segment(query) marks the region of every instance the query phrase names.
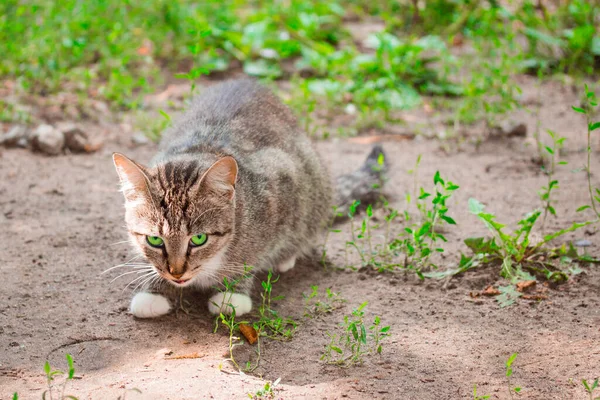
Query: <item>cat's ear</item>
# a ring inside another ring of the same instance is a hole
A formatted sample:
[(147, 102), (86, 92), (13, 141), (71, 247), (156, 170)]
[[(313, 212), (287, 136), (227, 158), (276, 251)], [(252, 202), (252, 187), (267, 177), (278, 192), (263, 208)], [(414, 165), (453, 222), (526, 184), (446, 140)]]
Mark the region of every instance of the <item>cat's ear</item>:
[(131, 201), (148, 195), (148, 179), (144, 171), (143, 167), (120, 153), (113, 153), (113, 160), (121, 182), (121, 189), (127, 201)]
[(238, 171), (238, 167), (237, 163), (233, 157), (227, 156), (217, 161), (206, 171), (201, 180), (203, 186), (212, 191), (225, 195), (229, 200), (233, 199), (235, 192), (235, 187)]

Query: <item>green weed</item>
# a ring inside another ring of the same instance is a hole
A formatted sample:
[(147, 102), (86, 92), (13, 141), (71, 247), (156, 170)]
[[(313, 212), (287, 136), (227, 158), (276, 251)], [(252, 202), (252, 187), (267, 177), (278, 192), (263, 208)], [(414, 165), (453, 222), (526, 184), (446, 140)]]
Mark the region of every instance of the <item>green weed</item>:
[(248, 393), (248, 398), (255, 400), (270, 400), (275, 398), (275, 390), (281, 379), (282, 378), (278, 378), (275, 382), (266, 382), (264, 386), (256, 391), (254, 394)]
[[(261, 296), (262, 300), (258, 310), (258, 320), (254, 322), (236, 320), (235, 309), (229, 304), (217, 305), (220, 306), (230, 306), (232, 310), (231, 314), (227, 315), (223, 313), (216, 317), (214, 332), (216, 332), (220, 323), (225, 326), (228, 332), (229, 340), (228, 348), (229, 354), (229, 358), (223, 361), (230, 361), (238, 371), (243, 371), (240, 366), (234, 356), (234, 348), (243, 344), (240, 335), (240, 325), (250, 325), (257, 335), (256, 358), (254, 362), (248, 361), (244, 367), (243, 370), (247, 372), (251, 372), (259, 366), (261, 358), (261, 338), (264, 337), (274, 340), (291, 340), (298, 324), (290, 318), (285, 317), (281, 317), (277, 311), (273, 309), (271, 305), (272, 301), (281, 300), (282, 296), (273, 298), (272, 293), (273, 283), (277, 282), (279, 278), (273, 279), (273, 274), (270, 269), (267, 276), (267, 280), (261, 282), (263, 289)], [(223, 293), (230, 294), (236, 293), (236, 289), (242, 281), (251, 277), (252, 267), (246, 267), (243, 275), (235, 279), (231, 280), (225, 277), (223, 281), (223, 288), (216, 288)]]
[(438, 243), (448, 242), (444, 235), (439, 232), (439, 226), (444, 223), (455, 225), (454, 219), (447, 215), (448, 211), (447, 201), (459, 187), (452, 182), (444, 180), (438, 170), (433, 177), (435, 195), (421, 188), (416, 199), (417, 208), (421, 215), (421, 222), (405, 228), (403, 233), (390, 244), (390, 248), (393, 253), (404, 253), (404, 267), (415, 271), (422, 280), (425, 276), (422, 271), (431, 268), (438, 268), (428, 260), (434, 252), (442, 253), (444, 249)]
[(311, 318), (315, 316), (331, 313), (342, 306), (346, 301), (339, 293), (333, 291), (329, 288), (326, 289), (324, 296), (319, 296), (319, 287), (316, 285), (311, 285), (311, 292), (307, 295), (303, 293), (303, 296), (305, 300), (305, 310), (304, 317)]
[(543, 231), (547, 215), (550, 214), (556, 216), (556, 212), (553, 206), (552, 191), (558, 189), (558, 180), (554, 179), (555, 168), (557, 164), (561, 165), (566, 165), (567, 161), (560, 161), (557, 163), (557, 157), (564, 144), (565, 138), (563, 137), (558, 137), (553, 131), (549, 130), (547, 132), (552, 140), (552, 146), (543, 146), (546, 153), (550, 160), (548, 168), (542, 164), (542, 168), (547, 177), (547, 185), (543, 187), (539, 193), (540, 198), (544, 206), (541, 227)]
[(538, 257), (549, 252), (543, 247), (549, 242), (565, 234), (594, 223), (594, 221), (579, 223), (574, 223), (569, 227), (544, 236), (537, 244), (532, 244), (530, 234), (536, 222), (542, 213), (540, 210), (533, 211), (517, 222), (518, 228), (510, 232), (506, 232), (505, 225), (497, 221), (495, 215), (484, 211), (484, 205), (472, 198), (469, 201), (469, 208), (471, 212), (479, 217), (494, 236), (490, 240), (482, 237), (465, 239), (465, 244), (476, 254), (483, 255), (483, 262), (499, 262), (501, 266), (500, 275), (513, 283), (522, 280), (530, 280), (534, 278), (527, 272), (542, 274), (545, 278), (555, 282), (560, 282), (565, 280), (569, 277), (562, 271), (556, 269), (554, 265)]
[(594, 397), (593, 393), (596, 388), (598, 387), (599, 380), (597, 377), (591, 384), (586, 381), (588, 380), (582, 379), (582, 381), (581, 381), (586, 391), (589, 395), (589, 399), (592, 400), (596, 400), (600, 399), (600, 397)]
[[(406, 194), (407, 209), (402, 212), (391, 207), (385, 198), (380, 199), (385, 216), (375, 216), (375, 210), (372, 204), (367, 205), (362, 219), (357, 218), (360, 201), (355, 201), (349, 206), (347, 214), (349, 221), (349, 237), (344, 246), (344, 268), (356, 269), (369, 266), (380, 272), (402, 269), (412, 270), (422, 279), (427, 275), (424, 271), (438, 267), (429, 260), (434, 253), (443, 253), (443, 244), (447, 240), (440, 230), (443, 224), (456, 225), (454, 219), (448, 215), (448, 200), (459, 187), (452, 182), (444, 180), (438, 171), (433, 177), (434, 191), (426, 191), (422, 187), (414, 195)], [(409, 210), (413, 197), (420, 219), (413, 215)], [(420, 161), (419, 156), (414, 172), (416, 189), (417, 185), (416, 170)], [(342, 230), (329, 228), (330, 233), (338, 233)], [(360, 264), (356, 266), (357, 257), (351, 258), (352, 254), (358, 255)], [(413, 222), (408, 225), (400, 226), (407, 222)]]
[(591, 181), (591, 155), (592, 151), (591, 146), (591, 133), (595, 130), (600, 129), (600, 121), (596, 122), (593, 122), (592, 117), (592, 110), (599, 105), (594, 92), (590, 90), (586, 84), (585, 89), (586, 107), (584, 108), (572, 106), (573, 110), (586, 116), (587, 130), (587, 161), (585, 167), (584, 166), (587, 176), (588, 188), (590, 199), (590, 205), (579, 207), (577, 211), (582, 211), (591, 207), (597, 218), (600, 218), (600, 214), (597, 209), (596, 203), (600, 201), (600, 189), (598, 188), (593, 189)]
[[(226, 304), (216, 304), (214, 305), (223, 309), (223, 307), (231, 307), (231, 313), (229, 314), (221, 312), (215, 319), (215, 323), (214, 332), (216, 332), (220, 323), (227, 328), (229, 340), (228, 346), (229, 358), (223, 361), (230, 361), (238, 371), (241, 371), (240, 367), (237, 362), (233, 354), (234, 348), (243, 344), (243, 343), (238, 335), (240, 325), (249, 323), (246, 321), (238, 321), (236, 318), (236, 312), (235, 307), (231, 303)], [(224, 300), (231, 297), (232, 294), (236, 293), (236, 288), (243, 280), (248, 279), (251, 275), (252, 267), (245, 266), (244, 273), (242, 276), (231, 280), (226, 277), (223, 278), (223, 287), (217, 287), (216, 289), (222, 293), (225, 293)]]
[(381, 327), (381, 322), (380, 317), (376, 316), (373, 323), (367, 327), (364, 322), (365, 315), (363, 310), (367, 306), (368, 302), (364, 302), (349, 315), (344, 316), (344, 322), (340, 325), (341, 333), (326, 333), (330, 337), (330, 341), (320, 359), (328, 363), (347, 367), (363, 363), (365, 356), (369, 354), (381, 354), (382, 350), (382, 340), (389, 336), (390, 326)]
[(485, 400), (490, 398), (490, 395), (481, 395), (481, 396), (477, 394), (477, 389), (476, 384), (473, 388), (473, 400)]
[(272, 279), (272, 271), (268, 271), (267, 280), (262, 282), (263, 291), (261, 294), (262, 302), (258, 309), (259, 321), (254, 323), (255, 329), (259, 332), (261, 336), (265, 336), (271, 339), (289, 340), (292, 338), (298, 324), (290, 318), (281, 317), (277, 311), (271, 308), (271, 301), (275, 301), (283, 299), (283, 295), (273, 298), (271, 297), (273, 284), (279, 280), (279, 277)]
[[(303, 127), (312, 134), (344, 113), (347, 117), (340, 128), (340, 134), (351, 135), (369, 127), (399, 122), (399, 112), (422, 104), (422, 95), (435, 96), (435, 101), (454, 110), (454, 129), (483, 118), (491, 127), (505, 113), (517, 107), (518, 86), (512, 76), (525, 70), (542, 70), (546, 72), (590, 73), (600, 55), (600, 39), (595, 22), (599, 9), (585, 0), (575, 0), (541, 12), (532, 0), (505, 6), (496, 1), (440, 0), (425, 3), (401, 2), (371, 4), (362, 0), (351, 1), (295, 0), (288, 2), (242, 2), (238, 0), (195, 2), (188, 0), (167, 4), (159, 0), (128, 4), (126, 8), (116, 0), (79, 2), (72, 0), (57, 2), (8, 0), (0, 4), (0, 51), (6, 55), (0, 68), (0, 79), (15, 81), (21, 91), (43, 95), (59, 91), (75, 92), (81, 96), (104, 99), (117, 107), (134, 108), (141, 106), (144, 94), (154, 90), (170, 75), (190, 80), (193, 87), (199, 77), (241, 67), (246, 74), (266, 79), (291, 79), (291, 87), (285, 90), (288, 103), (299, 113)], [(366, 37), (354, 37), (347, 21), (357, 15), (381, 24), (382, 29)], [(0, 108), (0, 119), (17, 120), (25, 117), (5, 106)], [(455, 57), (449, 47), (463, 42), (474, 51)], [(458, 97), (458, 101), (447, 102), (446, 96)]]
[[(59, 399), (58, 400), (68, 399), (77, 400), (76, 396), (69, 395), (65, 395), (66, 387), (69, 382), (74, 379), (75, 371), (73, 360), (72, 356), (68, 352), (65, 356), (67, 361), (68, 370), (63, 382), (62, 385), (56, 385), (55, 382), (56, 376), (65, 375), (64, 371), (57, 370), (53, 370), (48, 360), (44, 365), (44, 372), (46, 376), (47, 389), (42, 394), (42, 398), (45, 400)], [(19, 398), (18, 393), (15, 392), (12, 397), (13, 400), (18, 400)]]
[[(68, 352), (65, 356), (67, 361), (68, 370), (66, 374), (62, 371), (58, 370), (53, 370), (48, 360), (46, 361), (43, 368), (46, 376), (47, 388), (42, 394), (42, 400), (50, 400), (54, 399), (61, 400), (67, 399), (74, 400), (78, 400), (78, 398), (72, 395), (65, 395), (66, 388), (69, 382), (75, 378), (75, 371), (74, 362), (72, 357)], [(124, 389), (124, 393), (118, 396), (118, 400), (126, 400), (126, 393), (133, 391), (133, 392), (142, 393), (138, 388), (133, 388), (131, 389)], [(55, 378), (62, 375), (66, 375), (62, 384), (63, 385), (55, 385)], [(18, 400), (19, 396), (17, 392), (13, 393), (12, 400)]]
[(514, 387), (511, 383), (511, 378), (513, 374), (512, 364), (513, 364), (518, 354), (519, 353), (513, 353), (506, 362), (506, 372), (505, 374), (507, 379), (507, 383), (509, 395), (512, 400), (513, 396), (512, 398), (513, 391), (514, 393), (518, 393), (520, 392), (522, 388), (520, 387)]

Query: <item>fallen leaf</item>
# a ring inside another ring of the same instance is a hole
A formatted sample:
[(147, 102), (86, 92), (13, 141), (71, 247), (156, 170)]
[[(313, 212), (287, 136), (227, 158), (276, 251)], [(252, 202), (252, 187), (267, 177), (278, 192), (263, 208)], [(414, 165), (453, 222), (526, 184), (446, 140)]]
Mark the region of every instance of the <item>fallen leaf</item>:
[(527, 289), (535, 286), (536, 285), (536, 281), (535, 280), (531, 280), (527, 281), (517, 282), (517, 290), (520, 292), (522, 292)]
[(204, 354), (201, 355), (196, 352), (193, 353), (182, 355), (167, 357), (164, 358), (168, 360), (187, 359), (194, 359), (201, 358), (205, 356)]
[(476, 298), (480, 296), (480, 293), (476, 292), (469, 292), (469, 296), (472, 298)]
[(501, 294), (501, 292), (497, 289), (490, 285), (485, 290), (481, 292), (482, 295), (489, 296), (495, 296)]
[(254, 344), (258, 339), (258, 334), (256, 330), (251, 326), (246, 324), (240, 324), (239, 327), (240, 331), (250, 344)]

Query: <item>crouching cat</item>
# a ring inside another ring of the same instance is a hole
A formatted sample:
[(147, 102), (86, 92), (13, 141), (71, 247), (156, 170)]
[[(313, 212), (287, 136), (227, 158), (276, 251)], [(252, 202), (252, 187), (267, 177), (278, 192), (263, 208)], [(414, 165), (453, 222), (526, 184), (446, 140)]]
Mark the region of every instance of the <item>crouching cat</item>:
[[(175, 286), (214, 290), (207, 305), (211, 313), (232, 313), (232, 306), (238, 316), (251, 312), (253, 278), (239, 280), (235, 293), (219, 291), (225, 277), (231, 282), (244, 274), (247, 267), (252, 266), (254, 272), (271, 269), (282, 272), (293, 268), (298, 258), (309, 254), (318, 245), (320, 234), (330, 220), (334, 201), (329, 176), (306, 135), (299, 129), (291, 112), (267, 88), (248, 80), (225, 82), (205, 90), (177, 123), (163, 134), (159, 150), (149, 168), (115, 152), (113, 157), (125, 199), (125, 218), (131, 241), (135, 247), (152, 265), (155, 278), (165, 280)], [(382, 153), (381, 148), (375, 148), (362, 168), (354, 173), (338, 179), (337, 204), (374, 195), (373, 184), (380, 182)], [(168, 298), (147, 288), (133, 296), (130, 309), (134, 316), (142, 318), (159, 317), (172, 309)]]

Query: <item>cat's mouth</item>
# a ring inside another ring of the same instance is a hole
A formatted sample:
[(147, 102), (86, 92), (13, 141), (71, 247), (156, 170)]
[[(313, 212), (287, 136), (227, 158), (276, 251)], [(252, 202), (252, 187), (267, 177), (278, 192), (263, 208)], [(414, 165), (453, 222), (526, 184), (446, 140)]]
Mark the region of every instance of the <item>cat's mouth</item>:
[(173, 279), (175, 280), (171, 280), (175, 283), (179, 285), (183, 285), (187, 283), (190, 279)]

